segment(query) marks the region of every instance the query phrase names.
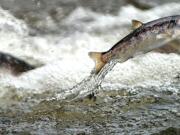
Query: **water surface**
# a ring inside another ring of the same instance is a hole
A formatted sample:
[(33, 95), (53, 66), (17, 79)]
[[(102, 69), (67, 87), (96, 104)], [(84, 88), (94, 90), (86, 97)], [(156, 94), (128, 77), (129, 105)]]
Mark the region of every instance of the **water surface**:
[[(13, 7), (5, 1), (1, 1), (0, 16), (0, 43), (1, 41), (0, 51), (9, 53), (30, 63), (39, 66), (39, 68), (25, 73), (18, 77), (13, 76), (4, 72), (0, 72), (0, 134), (36, 134), (40, 135), (49, 134), (147, 134), (163, 134), (165, 133), (180, 134), (180, 128), (180, 55), (173, 53), (167, 54), (152, 52), (131, 59), (124, 63), (110, 64), (113, 67), (111, 71), (104, 72), (98, 76), (90, 75), (95, 63), (86, 55), (91, 51), (105, 51), (131, 31), (131, 20), (136, 19), (147, 22), (164, 16), (164, 11), (166, 11), (166, 16), (180, 13), (180, 3), (165, 3), (146, 10), (142, 10), (126, 2), (119, 2), (119, 6), (115, 6), (114, 10), (111, 10), (114, 5), (110, 2), (105, 9), (102, 5), (107, 3), (96, 4), (92, 7), (78, 1), (75, 7), (72, 1), (60, 1), (60, 5), (51, 3), (47, 8), (37, 2), (34, 6), (32, 1), (28, 1), (32, 6), (28, 7), (23, 7), (28, 11), (26, 12), (17, 5)], [(36, 8), (37, 13), (29, 11)], [(29, 5), (21, 1), (21, 5)], [(49, 10), (53, 7), (56, 12)], [(176, 41), (170, 44), (175, 44), (180, 43)], [(67, 6), (69, 8), (62, 8)]]

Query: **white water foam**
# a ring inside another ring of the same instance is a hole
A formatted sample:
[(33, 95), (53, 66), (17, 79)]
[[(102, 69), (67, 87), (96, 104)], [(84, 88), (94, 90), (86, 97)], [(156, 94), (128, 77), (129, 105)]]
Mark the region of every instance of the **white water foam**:
[[(83, 8), (78, 8), (61, 22), (70, 27), (73, 25), (84, 31), (79, 32), (75, 32), (64, 38), (59, 35), (52, 38), (52, 35), (46, 36), (40, 36), (34, 37), (28, 36), (28, 29), (24, 22), (17, 19), (7, 12), (1, 9), (0, 12), (1, 17), (0, 26), (2, 28), (0, 39), (1, 44), (0, 49), (3, 52), (8, 52), (14, 55), (29, 61), (30, 62), (37, 61), (46, 65), (26, 73), (18, 77), (13, 77), (9, 75), (0, 75), (0, 92), (3, 97), (8, 93), (8, 89), (3, 89), (10, 87), (18, 90), (18, 94), (22, 95), (26, 93), (41, 93), (45, 91), (60, 92), (65, 89), (67, 90), (90, 75), (90, 73), (94, 66), (93, 62), (87, 55), (89, 51), (104, 51), (108, 49), (121, 38), (126, 34), (128, 30), (120, 29), (125, 25), (130, 25), (131, 19), (138, 19), (146, 22), (164, 16), (164, 11), (166, 11), (167, 15), (171, 15), (180, 13), (180, 3), (171, 3), (154, 8), (147, 11), (142, 11), (130, 5), (122, 8), (117, 16), (99, 14)], [(142, 85), (147, 86), (159, 86), (165, 83), (172, 81), (175, 76), (180, 72), (180, 56), (175, 54), (170, 54), (148, 53), (148, 54), (137, 57), (126, 62), (117, 64), (112, 71), (108, 73), (101, 86), (105, 89), (118, 89), (122, 87), (130, 87)], [(106, 29), (107, 33), (99, 35), (95, 34), (96, 29), (102, 30)], [(12, 27), (10, 30), (4, 25), (6, 23)], [(91, 20), (89, 23), (83, 21), (87, 19), (86, 18)]]

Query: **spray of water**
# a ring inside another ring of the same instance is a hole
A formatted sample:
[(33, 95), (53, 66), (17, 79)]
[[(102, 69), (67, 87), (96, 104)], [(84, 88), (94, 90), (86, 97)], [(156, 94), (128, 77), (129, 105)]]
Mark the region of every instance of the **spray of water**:
[[(57, 94), (58, 99), (65, 99), (69, 101), (82, 98), (88, 95), (88, 94), (97, 93), (99, 88), (101, 84), (108, 72), (110, 72), (115, 65), (117, 64), (118, 60), (111, 60), (110, 62), (106, 64), (98, 74), (95, 73), (95, 69), (92, 70), (90, 76), (89, 76), (81, 81), (81, 82), (74, 86), (73, 88), (61, 91), (62, 92)], [(160, 47), (165, 44), (166, 44), (171, 41), (179, 38), (179, 34), (176, 35), (170, 38), (168, 38), (158, 44), (157, 46)], [(151, 50), (154, 48), (149, 49)]]
[(102, 82), (108, 72), (112, 70), (112, 69), (117, 63), (117, 61), (115, 60), (113, 60), (111, 61), (104, 66), (101, 71), (97, 74), (93, 71), (95, 71), (95, 69), (92, 70), (90, 76), (89, 76), (81, 81), (81, 82), (74, 86), (73, 88), (66, 90), (61, 91), (61, 93), (58, 93), (57, 96), (58, 99), (64, 99), (68, 100), (68, 101), (82, 98), (88, 95), (89, 94), (96, 93)]

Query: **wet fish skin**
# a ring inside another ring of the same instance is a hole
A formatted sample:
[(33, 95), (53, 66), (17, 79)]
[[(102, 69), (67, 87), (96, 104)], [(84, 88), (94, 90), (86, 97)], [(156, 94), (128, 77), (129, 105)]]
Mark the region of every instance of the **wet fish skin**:
[(128, 35), (115, 44), (112, 48), (105, 52), (90, 52), (89, 55), (95, 62), (96, 64), (95, 69), (97, 74), (103, 67), (106, 63), (113, 59), (115, 59), (119, 61), (120, 62), (124, 62), (130, 58), (132, 58), (139, 54), (146, 53), (153, 50), (163, 46), (163, 44), (158, 44), (160, 43), (166, 38), (170, 38), (175, 34), (180, 34), (180, 15), (176, 15), (174, 16), (170, 16), (162, 18), (143, 24), (139, 24), (138, 28), (133, 31)]
[(3, 68), (4, 68), (11, 71), (13, 74), (14, 75), (19, 75), (24, 72), (26, 72), (30, 70), (32, 70), (36, 68), (35, 66), (31, 65), (24, 61), (11, 55), (6, 53), (0, 52), (0, 67)]

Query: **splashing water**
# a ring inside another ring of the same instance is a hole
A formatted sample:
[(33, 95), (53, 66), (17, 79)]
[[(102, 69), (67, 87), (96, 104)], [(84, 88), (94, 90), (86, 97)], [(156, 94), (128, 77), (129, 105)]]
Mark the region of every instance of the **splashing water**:
[[(95, 69), (92, 70), (90, 76), (84, 79), (79, 83), (70, 89), (64, 90), (60, 92), (62, 93), (57, 94), (57, 98), (60, 100), (61, 99), (65, 99), (70, 101), (82, 98), (90, 94), (98, 92), (98, 88), (99, 88), (101, 84), (108, 72), (110, 72), (113, 68), (118, 62), (118, 60), (112, 60), (106, 64), (98, 74), (95, 73)], [(172, 41), (172, 40), (179, 39), (179, 33), (175, 35), (174, 34), (171, 38), (167, 38), (162, 41), (157, 43), (157, 46), (160, 47)], [(153, 50), (153, 48), (150, 49)]]
[[(57, 30), (62, 32), (56, 35), (47, 35), (34, 35), (32, 36), (28, 34), (29, 29), (24, 22), (19, 20), (3, 10), (1, 12), (9, 16), (1, 16), (0, 25), (2, 30), (0, 39), (1, 43), (0, 50), (11, 54), (28, 62), (43, 65), (43, 66), (16, 78), (9, 75), (0, 75), (0, 134), (27, 134), (45, 134), (79, 134), (79, 130), (84, 134), (138, 134), (155, 133), (168, 128), (172, 127), (178, 130), (180, 126), (179, 113), (180, 98), (179, 95), (180, 86), (178, 73), (180, 73), (180, 57), (176, 54), (165, 54), (152, 52), (129, 60), (123, 63), (117, 63), (117, 61), (111, 61), (97, 74), (90, 70), (94, 67), (93, 61), (86, 55), (90, 51), (106, 51), (117, 41), (129, 33), (130, 23), (131, 19), (137, 19), (146, 22), (165, 16), (164, 11), (166, 11), (166, 15), (180, 14), (180, 3), (171, 3), (159, 6), (152, 9), (142, 11), (130, 5), (123, 6), (116, 15), (98, 13), (83, 7), (78, 7), (68, 15), (62, 19)], [(50, 24), (55, 25), (50, 15), (46, 21), (31, 22), (43, 26)], [(96, 100), (89, 100), (86, 96), (94, 92), (97, 93)]]
[(110, 72), (117, 63), (119, 61), (113, 60), (111, 61), (104, 66), (101, 71), (97, 74), (94, 72), (95, 70), (96, 69), (92, 70), (92, 71), (90, 76), (84, 79), (79, 83), (72, 88), (67, 90), (61, 91), (61, 93), (57, 94), (57, 98), (59, 99), (63, 99), (63, 98), (71, 101), (72, 100), (73, 100), (85, 97), (86, 96), (89, 94), (90, 94), (98, 92), (97, 90), (100, 86), (107, 73)]

